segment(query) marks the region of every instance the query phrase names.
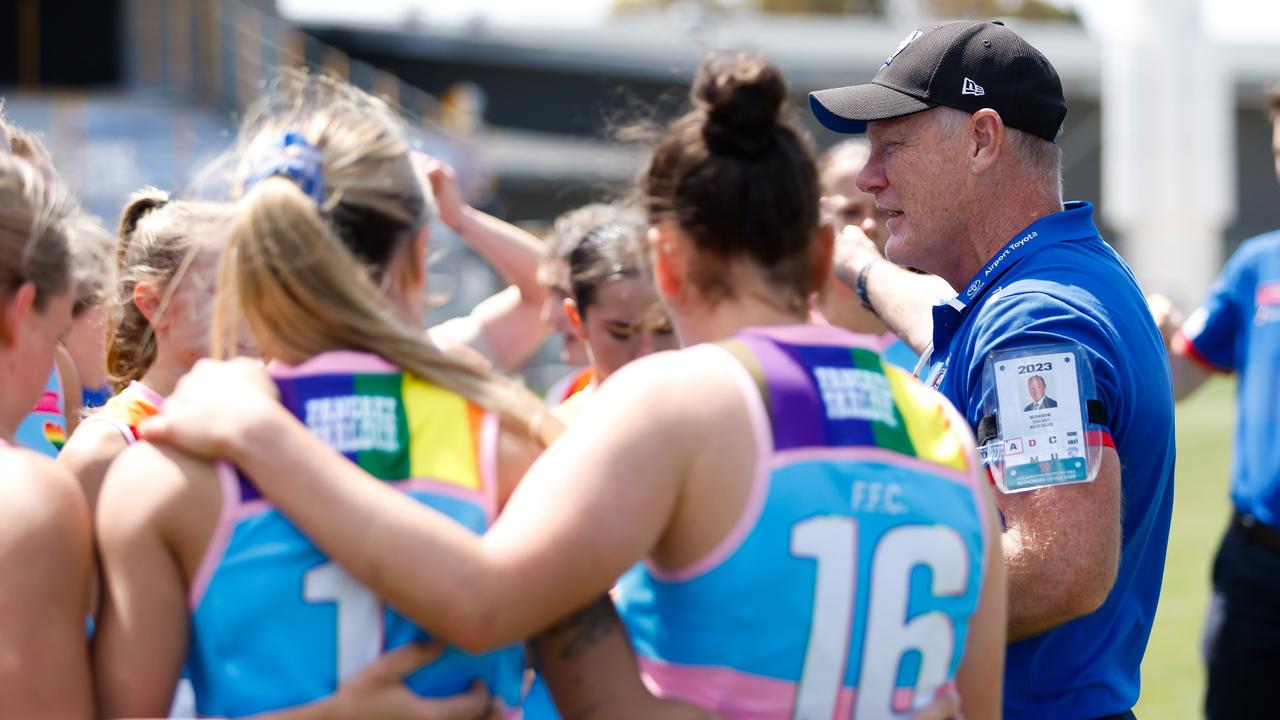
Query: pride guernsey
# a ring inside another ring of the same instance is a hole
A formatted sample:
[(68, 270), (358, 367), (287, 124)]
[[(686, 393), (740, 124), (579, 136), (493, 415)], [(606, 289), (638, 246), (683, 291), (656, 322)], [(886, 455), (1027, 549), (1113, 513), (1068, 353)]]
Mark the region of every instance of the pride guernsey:
[[(218, 526), (190, 591), (192, 637), (188, 660), (200, 716), (236, 717), (303, 704), (332, 694), (340, 683), (388, 650), (429, 637), (331, 561), (256, 489), (249, 479), (226, 464), (218, 466), (224, 503)], [(476, 533), (483, 533), (495, 516), (497, 503), (496, 466), (497, 418), (458, 395), (409, 374), (375, 356), (348, 352), (324, 353), (297, 367), (275, 366), (271, 370), (284, 405), (323, 440), (379, 480), (389, 483), (411, 499), (432, 507)], [(480, 677), (505, 708), (518, 707), (524, 665), (522, 648), (512, 647), (476, 657), (455, 649), (405, 679), (410, 688), (422, 696), (447, 696), (464, 692)], [(412, 552), (404, 548), (388, 548), (388, 552)]]
[(163, 404), (163, 397), (138, 381), (133, 381), (114, 396), (110, 397), (102, 407), (86, 417), (82, 422), (101, 422), (109, 424), (117, 430), (129, 445), (133, 445), (138, 439), (138, 427), (143, 420), (158, 413)]
[(660, 696), (681, 698), (734, 719), (903, 718), (953, 681), (965, 647), (969, 620), (978, 604), (991, 506), (984, 495), (967, 429), (943, 398), (882, 358), (876, 340), (831, 327), (796, 326), (744, 331), (728, 341), (691, 350), (721, 355), (725, 371), (737, 380), (754, 424), (758, 454), (750, 499), (739, 521), (715, 550), (687, 567), (662, 570), (649, 563), (634, 568), (621, 582), (615, 597), (635, 644), (646, 683)]

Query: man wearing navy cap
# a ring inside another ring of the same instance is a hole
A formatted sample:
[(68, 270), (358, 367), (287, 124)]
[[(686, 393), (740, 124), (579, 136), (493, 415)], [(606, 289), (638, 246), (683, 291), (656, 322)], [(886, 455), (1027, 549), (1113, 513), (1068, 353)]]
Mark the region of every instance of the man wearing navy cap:
[[(931, 338), (917, 374), (948, 396), (983, 437), (991, 384), (984, 385), (984, 366), (990, 353), (1069, 343), (1092, 365), (1092, 383), (1081, 382), (1088, 407), (1087, 444), (1102, 458), (1094, 481), (1052, 486), (997, 497), (1007, 526), (1002, 539), (1009, 579), (1009, 644), (1005, 676), (1005, 718), (1130, 718), (1139, 694), (1139, 670), (1159, 595), (1172, 505), (1174, 453), (1172, 392), (1162, 340), (1131, 271), (1097, 233), (1089, 203), (1062, 203), (1058, 134), (1067, 109), (1057, 72), (1041, 53), (1001, 23), (964, 22), (934, 24), (915, 31), (889, 56), (870, 84), (818, 91), (809, 96), (814, 115), (830, 130), (869, 135), (873, 154), (857, 181), (888, 217), (887, 264), (855, 227), (842, 232), (838, 254), (841, 277), (903, 338)], [(915, 267), (940, 276), (959, 292), (948, 301), (930, 307), (925, 279), (897, 266)]]
[[(1212, 373), (1238, 373), (1236, 430), (1231, 473), (1232, 520), (1213, 564), (1213, 592), (1205, 630), (1205, 647), (1208, 670), (1205, 710), (1208, 719), (1274, 716), (1273, 688), (1280, 673), (1280, 441), (1280, 297), (1280, 230), (1245, 240), (1226, 264), (1202, 306), (1178, 329), (1179, 314), (1165, 298), (1152, 298), (1152, 308), (1161, 327), (1169, 332), (1170, 356), (1177, 399), (1193, 393)], [(1279, 86), (1268, 93), (1268, 110), (1273, 126), (1272, 148), (1278, 178), (1280, 174), (1280, 90)]]

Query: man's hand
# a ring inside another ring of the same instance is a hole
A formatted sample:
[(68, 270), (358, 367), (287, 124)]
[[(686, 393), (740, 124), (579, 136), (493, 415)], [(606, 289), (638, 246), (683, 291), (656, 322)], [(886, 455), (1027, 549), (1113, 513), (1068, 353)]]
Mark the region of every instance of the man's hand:
[(1170, 298), (1158, 293), (1152, 293), (1146, 297), (1146, 301), (1162, 337), (1167, 350), (1171, 347), (1173, 336), (1181, 327), (1184, 321), (1184, 314), (1174, 304)]
[[(1180, 401), (1198, 389), (1211, 375), (1209, 368), (1193, 359), (1194, 351), (1185, 335), (1179, 336), (1179, 331), (1186, 321), (1182, 312), (1165, 296), (1158, 294), (1152, 294), (1147, 297), (1147, 302), (1155, 322), (1164, 341), (1169, 360), (1175, 400)], [(1199, 320), (1203, 315), (1203, 309), (1192, 315), (1192, 325), (1203, 325)]]
[(447, 698), (423, 698), (412, 692), (404, 682), (405, 677), (438, 658), (445, 647), (437, 643), (427, 644), (416, 643), (401, 647), (382, 656), (341, 685), (333, 697), (327, 716), (336, 720), (493, 720), (501, 716), (483, 683), (477, 680), (467, 693)]
[(869, 262), (883, 258), (873, 241), (858, 227), (850, 225), (842, 228), (836, 236), (833, 263), (834, 272), (839, 280), (852, 289), (856, 286), (858, 273)]

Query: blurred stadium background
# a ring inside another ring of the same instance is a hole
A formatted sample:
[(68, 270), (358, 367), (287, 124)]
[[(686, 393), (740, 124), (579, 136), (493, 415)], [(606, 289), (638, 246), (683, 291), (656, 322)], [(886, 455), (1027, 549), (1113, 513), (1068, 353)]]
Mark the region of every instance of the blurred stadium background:
[[(1067, 197), (1098, 203), (1107, 237), (1127, 256), (1148, 289), (1167, 292), (1187, 308), (1197, 302), (1229, 252), (1247, 236), (1280, 226), (1280, 204), (1270, 151), (1271, 129), (1262, 108), (1263, 89), (1280, 75), (1280, 3), (1264, 0), (403, 0), (5, 0), (0, 3), (0, 85), (8, 118), (43, 135), (61, 172), (93, 211), (113, 223), (128, 193), (147, 183), (181, 192), (196, 171), (226, 145), (240, 111), (278, 67), (305, 65), (342, 76), (400, 106), (425, 148), (457, 167), (472, 203), (537, 231), (563, 209), (621, 192), (643, 159), (644, 147), (617, 140), (616, 129), (640, 118), (663, 119), (678, 110), (697, 62), (709, 49), (759, 50), (783, 67), (795, 95), (795, 115), (810, 126), (819, 147), (837, 139), (813, 126), (803, 98), (808, 89), (866, 81), (909, 29), (933, 18), (1002, 17), (1045, 52), (1061, 73), (1071, 106), (1062, 139)], [(1179, 409), (1177, 499), (1164, 594), (1146, 662), (1140, 718), (1198, 717), (1203, 682), (1198, 643), (1208, 591), (1208, 562), (1227, 519), (1226, 483), (1233, 384), (1219, 380)], [(439, 318), (460, 313), (496, 288), (497, 277), (441, 226), (431, 287), (443, 297)], [(548, 354), (528, 373), (531, 385), (544, 386), (563, 371)]]

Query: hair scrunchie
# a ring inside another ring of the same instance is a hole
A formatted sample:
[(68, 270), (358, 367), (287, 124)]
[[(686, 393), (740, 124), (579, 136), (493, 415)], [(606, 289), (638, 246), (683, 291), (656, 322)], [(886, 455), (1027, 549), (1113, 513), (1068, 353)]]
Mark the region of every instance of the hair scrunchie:
[(300, 132), (288, 131), (280, 139), (263, 147), (251, 165), (245, 185), (245, 191), (268, 177), (280, 176), (290, 180), (319, 206), (325, 198), (326, 189), (322, 168), (322, 155), (319, 149), (313, 145)]

